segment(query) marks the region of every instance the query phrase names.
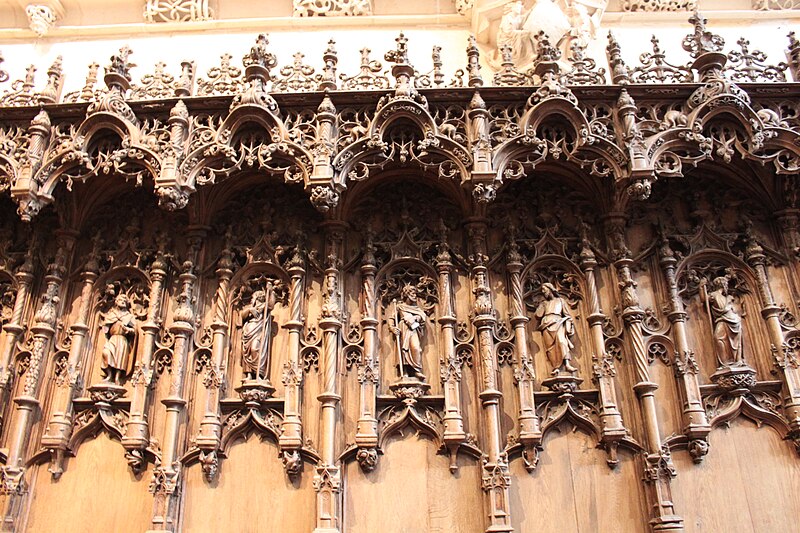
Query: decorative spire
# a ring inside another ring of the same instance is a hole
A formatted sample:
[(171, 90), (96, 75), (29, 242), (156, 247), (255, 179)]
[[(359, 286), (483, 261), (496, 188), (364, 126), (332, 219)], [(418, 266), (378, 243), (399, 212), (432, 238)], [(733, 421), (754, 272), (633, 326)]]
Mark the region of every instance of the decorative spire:
[(467, 54), (467, 63), (468, 85), (470, 87), (482, 87), (484, 83), (480, 73), (481, 68), (480, 63), (480, 52), (477, 45), (477, 41), (474, 35), (470, 35), (468, 41), (468, 45), (466, 50)]
[(629, 72), (621, 56), (621, 48), (613, 33), (610, 30), (608, 34), (607, 57), (611, 68), (612, 82), (615, 84), (625, 84), (629, 83)]
[(186, 61), (181, 62), (181, 73), (178, 79), (175, 83), (175, 96), (182, 97), (191, 96), (193, 91), (196, 70), (196, 66), (194, 62)]
[(332, 39), (328, 41), (328, 45), (323, 55), (323, 59), (324, 65), (322, 73), (320, 77), (319, 90), (336, 90), (337, 86), (337, 80), (336, 76), (338, 61), (338, 56), (335, 47), (336, 42)]
[(39, 95), (39, 101), (44, 104), (53, 104), (58, 102), (60, 96), (63, 83), (62, 56), (59, 55), (47, 71), (48, 78), (46, 86)]

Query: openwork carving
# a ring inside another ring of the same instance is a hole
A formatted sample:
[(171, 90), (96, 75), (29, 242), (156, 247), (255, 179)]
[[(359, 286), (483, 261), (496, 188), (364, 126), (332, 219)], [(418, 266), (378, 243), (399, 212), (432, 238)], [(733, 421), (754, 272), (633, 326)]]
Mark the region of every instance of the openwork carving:
[(37, 36), (41, 37), (47, 34), (55, 25), (57, 18), (56, 14), (50, 5), (40, 4), (30, 4), (25, 7), (25, 12), (28, 19), (29, 27)]
[(293, 0), (293, 15), (298, 17), (313, 16), (355, 16), (372, 15), (372, 4), (371, 0)]
[(145, 74), (141, 80), (141, 85), (132, 87), (130, 95), (130, 99), (134, 100), (141, 99), (154, 99), (171, 97), (175, 95), (174, 76), (165, 72), (166, 64), (162, 62), (155, 64), (155, 72), (152, 74)]
[(740, 38), (737, 42), (741, 50), (737, 51), (732, 51), (728, 53), (729, 66), (726, 70), (733, 81), (742, 82), (773, 81), (786, 81), (785, 71), (788, 67), (787, 63), (781, 62), (776, 65), (765, 64), (767, 57), (765, 53), (759, 50), (750, 50), (750, 41), (744, 38)]
[(34, 97), (35, 93), (34, 77), (37, 70), (34, 65), (30, 65), (26, 71), (25, 77), (12, 82), (10, 90), (6, 90), (0, 97), (0, 105), (5, 106), (25, 106), (32, 105), (35, 101)]
[(272, 88), (274, 92), (298, 92), (314, 90), (318, 87), (318, 77), (314, 77), (314, 68), (303, 63), (304, 54), (298, 52), (294, 56), (293, 64), (284, 66), (280, 70), (280, 76), (273, 83)]
[(654, 51), (642, 53), (639, 57), (641, 65), (633, 68), (630, 72), (630, 77), (631, 81), (641, 83), (651, 82), (662, 83), (684, 83), (693, 81), (694, 77), (690, 69), (685, 66), (677, 66), (673, 65), (666, 60), (666, 55), (662, 50), (658, 39), (653, 34), (651, 41)]
[(209, 69), (207, 73), (208, 79), (200, 78), (197, 82), (197, 95), (218, 95), (237, 94), (244, 90), (244, 82), (241, 68), (231, 65), (232, 56), (226, 53), (220, 56), (220, 65)]
[(365, 47), (360, 50), (361, 57), (360, 72), (352, 76), (348, 76), (340, 73), (341, 85), (342, 90), (371, 89), (387, 89), (390, 85), (389, 79), (387, 75), (382, 73), (383, 66), (379, 61), (370, 59), (371, 50)]
[(563, 75), (562, 82), (567, 85), (588, 85), (601, 84), (605, 83), (605, 68), (598, 68), (595, 60), (586, 56), (586, 45), (578, 40), (574, 40), (570, 47), (570, 55), (568, 59), (572, 66), (571, 70)]
[(652, 12), (669, 11), (694, 11), (697, 7), (697, 0), (623, 0), (621, 7), (623, 11), (629, 11), (633, 12), (640, 11)]
[(173, 22), (196, 21), (207, 20), (213, 17), (213, 11), (209, 6), (208, 0), (147, 0), (144, 13), (145, 22)]
[(800, 3), (796, 0), (752, 0), (753, 9), (762, 10), (779, 10), (796, 9), (800, 8)]

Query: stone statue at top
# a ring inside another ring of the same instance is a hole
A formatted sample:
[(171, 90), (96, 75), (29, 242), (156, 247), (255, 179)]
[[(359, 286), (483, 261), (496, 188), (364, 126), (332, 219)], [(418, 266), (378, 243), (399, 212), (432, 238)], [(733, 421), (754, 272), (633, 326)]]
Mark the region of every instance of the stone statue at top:
[(511, 0), (504, 7), (504, 11), (497, 34), (496, 43), (498, 51), (505, 45), (511, 46), (513, 62), (519, 66), (527, 65), (533, 61), (535, 55), (534, 36), (543, 31), (551, 43), (557, 44), (562, 51), (562, 57), (566, 57), (566, 52), (575, 40), (586, 46), (595, 36), (600, 25), (600, 21), (607, 6), (609, 0), (534, 0), (528, 10), (523, 0)]

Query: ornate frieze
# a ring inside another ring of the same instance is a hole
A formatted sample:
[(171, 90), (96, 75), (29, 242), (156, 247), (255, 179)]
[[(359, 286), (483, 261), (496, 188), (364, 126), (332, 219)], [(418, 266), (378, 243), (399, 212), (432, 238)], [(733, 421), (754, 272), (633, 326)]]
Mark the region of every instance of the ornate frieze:
[(623, 11), (638, 12), (683, 11), (694, 11), (697, 7), (697, 0), (623, 0), (621, 7)]
[(209, 6), (208, 0), (147, 0), (144, 10), (144, 20), (149, 23), (164, 22), (204, 21), (213, 18), (213, 11)]
[(324, 16), (357, 16), (372, 15), (372, 0), (293, 0), (293, 15), (297, 17)]

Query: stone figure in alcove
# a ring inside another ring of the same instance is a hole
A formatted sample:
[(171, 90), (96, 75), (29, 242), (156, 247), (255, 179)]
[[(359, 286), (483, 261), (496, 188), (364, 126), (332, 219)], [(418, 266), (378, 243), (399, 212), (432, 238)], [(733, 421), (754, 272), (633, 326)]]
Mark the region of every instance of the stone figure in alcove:
[(401, 378), (412, 377), (424, 381), (422, 359), (423, 345), (426, 329), (427, 316), (425, 312), (418, 304), (416, 287), (409, 284), (403, 287), (400, 294), (401, 302), (394, 301), (394, 324), (391, 329), (395, 337), (398, 354), (398, 370)]
[(116, 296), (113, 306), (104, 317), (102, 327), (107, 340), (102, 349), (102, 364), (101, 369), (106, 382), (121, 386), (124, 378), (132, 372), (134, 360), (137, 321), (130, 309), (129, 298), (123, 293)]
[(546, 282), (541, 285), (543, 299), (538, 306), (535, 312), (535, 316), (539, 322), (538, 328), (541, 332), (544, 346), (548, 360), (553, 367), (552, 375), (559, 375), (563, 373), (574, 374), (578, 369), (571, 364), (572, 350), (574, 346), (571, 339), (575, 334), (574, 320), (569, 310), (569, 303), (561, 297), (553, 283)]
[(276, 303), (276, 297), (273, 282), (268, 281), (264, 290), (257, 290), (252, 293), (250, 303), (242, 310), (241, 315), (244, 322), (242, 330), (242, 363), (245, 380), (268, 380), (270, 361), (270, 348), (272, 333), (272, 312)]
[(713, 278), (711, 285), (711, 289), (705, 298), (713, 325), (713, 333), (719, 367), (741, 366), (745, 365), (742, 346), (742, 317), (734, 308), (734, 298), (728, 291), (728, 278), (724, 276)]

